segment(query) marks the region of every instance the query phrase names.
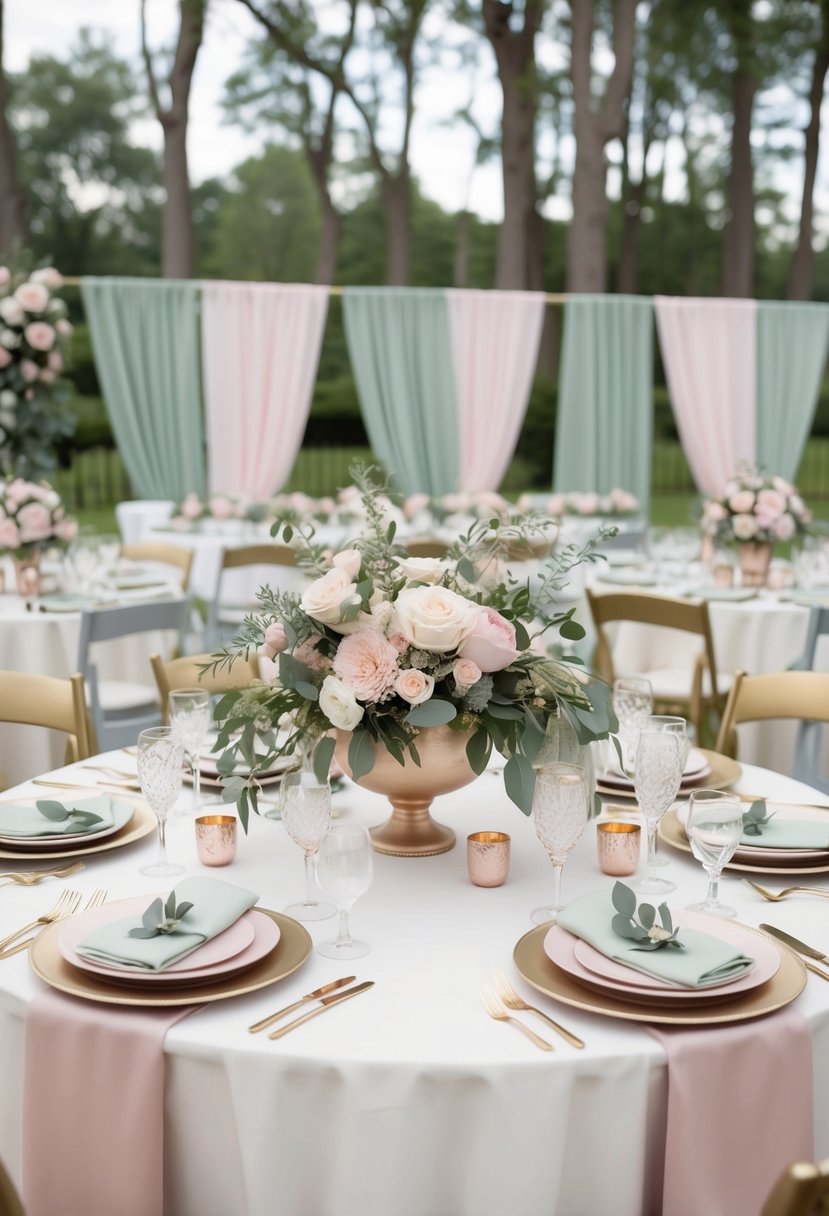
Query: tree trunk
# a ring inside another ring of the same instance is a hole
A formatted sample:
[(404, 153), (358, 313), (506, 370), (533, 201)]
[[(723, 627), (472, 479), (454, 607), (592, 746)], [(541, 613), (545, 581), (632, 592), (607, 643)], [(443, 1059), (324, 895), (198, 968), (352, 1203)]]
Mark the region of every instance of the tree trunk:
[(810, 91), (810, 118), (805, 130), (804, 175), (798, 241), (791, 261), (787, 284), (786, 297), (791, 300), (809, 300), (811, 296), (814, 267), (813, 228), (813, 196), (819, 152), (820, 136), (820, 116), (826, 75), (829, 69), (829, 5), (824, 4), (822, 39), (816, 51)]
[(453, 265), (453, 283), (456, 288), (465, 288), (468, 283), (470, 223), (471, 215), (469, 211), (465, 209), (458, 212), (457, 223), (456, 249)]
[(387, 250), (387, 283), (391, 286), (407, 286), (411, 280), (411, 203), (408, 167), (406, 164), (397, 175), (387, 174), (383, 177), (382, 190), (386, 214)]
[(23, 239), (25, 235), (25, 199), (20, 186), (17, 170), (15, 140), (7, 118), (8, 94), (3, 57), (4, 45), (3, 38), (4, 2), (0, 0), (0, 253), (7, 252), (15, 239)]
[(341, 232), (341, 217), (326, 193), (321, 199), (321, 225), (319, 249), (314, 281), (318, 284), (332, 284), (335, 277)]
[(736, 71), (732, 88), (733, 116), (731, 162), (727, 188), (728, 221), (724, 230), (722, 280), (722, 296), (744, 298), (752, 296), (754, 284), (754, 248), (755, 240), (753, 170), (750, 142), (753, 102), (756, 91), (756, 83), (752, 75), (741, 71)]

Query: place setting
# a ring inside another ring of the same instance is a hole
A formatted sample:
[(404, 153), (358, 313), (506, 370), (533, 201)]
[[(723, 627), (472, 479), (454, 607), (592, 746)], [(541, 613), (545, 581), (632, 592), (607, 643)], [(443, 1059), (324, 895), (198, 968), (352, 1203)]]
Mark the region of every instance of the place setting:
[(61, 783), (55, 783), (53, 796), (31, 797), (0, 800), (0, 858), (12, 860), (50, 860), (106, 852), (138, 841), (154, 830), (155, 818), (144, 800), (123, 795), (109, 796), (92, 787), (79, 786), (77, 796), (65, 797)]

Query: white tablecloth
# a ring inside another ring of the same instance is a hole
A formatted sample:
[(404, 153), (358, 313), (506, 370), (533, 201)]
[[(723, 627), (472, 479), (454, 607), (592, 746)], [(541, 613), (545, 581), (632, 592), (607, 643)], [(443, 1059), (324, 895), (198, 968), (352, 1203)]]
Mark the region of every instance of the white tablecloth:
[[(352, 910), (353, 932), (371, 941), (372, 953), (348, 966), (313, 954), (299, 972), (271, 990), (202, 1009), (174, 1026), (167, 1035), (166, 1208), (168, 1216), (436, 1216), (650, 1216), (658, 1212), (666, 1103), (666, 1062), (661, 1048), (642, 1026), (583, 1013), (535, 994), (511, 966), (513, 945), (531, 926), (528, 912), (551, 896), (552, 870), (528, 820), (506, 800), (499, 775), (485, 774), (469, 787), (438, 800), (435, 816), (455, 827), (461, 844), (442, 857), (414, 860), (377, 856), (374, 885)], [(41, 989), (23, 953), (0, 964), (0, 1155), (19, 1180), (23, 1031), (26, 1003)], [(302, 857), (279, 823), (256, 819), (234, 866), (216, 874), (259, 891), (262, 905), (278, 909), (302, 894)], [(503, 969), (518, 988), (587, 1041), (578, 1052), (551, 1034), (555, 1053), (542, 1054), (512, 1028), (488, 1019), (479, 996), (494, 967)], [(373, 991), (275, 1042), (247, 1033), (247, 1025), (348, 971), (377, 982)], [(805, 896), (772, 907), (733, 876), (725, 877), (721, 891), (747, 924), (769, 921), (824, 947), (829, 939), (829, 905)], [(814, 1029), (816, 1152), (829, 1155), (829, 986), (812, 976), (797, 1003)], [(86, 894), (104, 886), (112, 899), (160, 890), (159, 883), (136, 872), (153, 854), (152, 839), (93, 862), (70, 884)], [(512, 833), (512, 872), (505, 887), (478, 889), (467, 881), (464, 836), (488, 827)], [(31, 919), (53, 904), (57, 883), (27, 889), (11, 886), (0, 890), (0, 920), (10, 927)], [(566, 898), (608, 884), (596, 867), (594, 826), (590, 824), (564, 872)], [(669, 872), (680, 888), (670, 900), (676, 907), (702, 897), (705, 881), (701, 866), (675, 852)], [(385, 817), (384, 799), (347, 785), (334, 804), (367, 825)], [(790, 781), (755, 769), (744, 772), (741, 789), (818, 800)], [(197, 873), (192, 821), (184, 816), (170, 822), (169, 853)], [(331, 920), (308, 926), (316, 941), (334, 935)], [(121, 752), (109, 761), (123, 768), (127, 758)]]

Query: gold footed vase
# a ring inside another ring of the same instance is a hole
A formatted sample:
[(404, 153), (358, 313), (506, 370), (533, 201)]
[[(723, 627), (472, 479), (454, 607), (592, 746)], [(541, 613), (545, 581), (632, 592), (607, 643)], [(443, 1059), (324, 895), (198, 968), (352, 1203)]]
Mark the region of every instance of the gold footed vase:
[[(375, 764), (371, 771), (358, 779), (357, 784), (388, 797), (392, 805), (392, 815), (386, 822), (370, 830), (374, 849), (380, 853), (394, 856), (423, 857), (438, 855), (451, 849), (455, 843), (455, 832), (432, 819), (429, 807), (436, 796), (456, 790), (470, 783), (476, 776), (467, 759), (466, 747), (471, 731), (453, 731), (447, 726), (421, 728), (415, 743), (421, 762), (420, 768), (415, 764), (407, 752), (404, 765), (398, 764), (381, 743), (375, 743)], [(335, 758), (344, 772), (351, 777), (348, 759), (351, 732), (337, 731)]]
[(746, 587), (761, 587), (766, 585), (773, 548), (772, 542), (758, 542), (750, 541), (741, 543), (739, 547), (739, 557), (742, 585)]

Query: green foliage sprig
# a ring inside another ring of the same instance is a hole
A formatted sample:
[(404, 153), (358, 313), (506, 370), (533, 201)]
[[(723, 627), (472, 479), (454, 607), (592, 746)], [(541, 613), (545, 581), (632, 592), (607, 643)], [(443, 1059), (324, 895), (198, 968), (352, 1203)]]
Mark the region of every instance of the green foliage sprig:
[(612, 889), (612, 901), (616, 912), (610, 925), (617, 936), (639, 943), (632, 949), (649, 952), (664, 948), (684, 948), (684, 944), (677, 939), (670, 912), (666, 903), (660, 904), (658, 910), (661, 926), (655, 923), (657, 910), (649, 903), (639, 904), (637, 917), (637, 902), (635, 892), (625, 884), (617, 881)]
[(138, 939), (149, 939), (163, 935), (171, 935), (177, 931), (181, 922), (194, 905), (188, 900), (177, 906), (176, 894), (173, 890), (164, 903), (160, 896), (152, 902), (142, 915), (142, 927), (130, 929), (127, 936)]

